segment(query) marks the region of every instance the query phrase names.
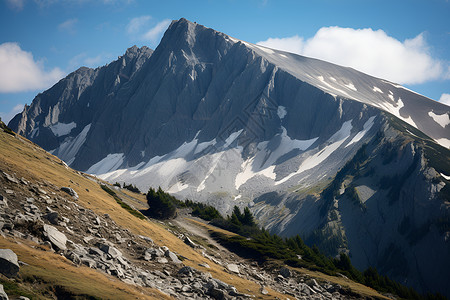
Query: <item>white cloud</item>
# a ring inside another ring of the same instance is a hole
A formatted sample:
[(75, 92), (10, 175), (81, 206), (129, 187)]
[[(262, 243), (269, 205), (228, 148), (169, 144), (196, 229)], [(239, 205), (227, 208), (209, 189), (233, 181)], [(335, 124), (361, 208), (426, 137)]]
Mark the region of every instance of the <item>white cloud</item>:
[(285, 38), (271, 38), (257, 44), (320, 59), (338, 64), (351, 67), (374, 76), (379, 77), (402, 84), (416, 84), (445, 77), (443, 65), (448, 64), (432, 57), (429, 52), (429, 48), (422, 33), (414, 38), (402, 42), (388, 35), (382, 30), (342, 28), (338, 27), (323, 27), (312, 38), (305, 40), (301, 37), (297, 36)]
[(450, 106), (450, 94), (444, 93), (443, 93), (440, 98), (439, 101), (440, 102), (449, 106)]
[(129, 34), (133, 34), (131, 35), (138, 34), (144, 26), (147, 26), (151, 18), (151, 16), (145, 15), (146, 16), (137, 17), (132, 19), (126, 27), (128, 35)]
[(165, 31), (170, 24), (172, 20), (166, 19), (162, 20), (152, 27), (150, 29), (150, 22), (153, 17), (146, 15), (144, 16), (136, 17), (131, 20), (126, 27), (127, 32), (132, 38), (136, 40), (149, 42), (153, 44), (156, 44), (162, 36)]
[(18, 113), (23, 111), (24, 105), (22, 104), (17, 104), (17, 105), (13, 107), (11, 111), (7, 112), (0, 112), (0, 117), (2, 121), (6, 124), (10, 123), (8, 122)]
[(285, 38), (270, 38), (265, 41), (258, 42), (257, 44), (265, 46), (271, 48), (282, 50), (288, 52), (294, 53), (301, 54), (303, 53), (304, 43), (304, 39), (301, 37), (297, 35), (294, 36)]
[(75, 34), (75, 25), (77, 24), (78, 20), (79, 19), (74, 18), (73, 19), (69, 19), (62, 23), (58, 25), (58, 29), (61, 31), (65, 31), (73, 34), (74, 32)]
[(6, 0), (6, 1), (8, 5), (11, 9), (19, 11), (23, 9), (24, 5), (24, 0)]
[(6, 43), (0, 44), (0, 93), (4, 93), (29, 91), (48, 88), (64, 76), (64, 73), (59, 68), (55, 68), (49, 71), (44, 70), (43, 61), (35, 61), (31, 52), (23, 51), (17, 43), (12, 43), (8, 42)]
[(164, 20), (158, 23), (152, 28), (149, 30), (142, 36), (144, 40), (147, 40), (154, 43), (158, 41), (171, 23), (171, 20), (167, 19)]

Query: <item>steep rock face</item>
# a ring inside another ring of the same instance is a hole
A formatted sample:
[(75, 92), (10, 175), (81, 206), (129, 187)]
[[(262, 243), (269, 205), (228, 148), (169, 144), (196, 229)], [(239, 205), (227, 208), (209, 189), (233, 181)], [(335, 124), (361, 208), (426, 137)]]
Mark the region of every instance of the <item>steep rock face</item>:
[[(73, 167), (110, 181), (136, 184), (142, 191), (159, 186), (180, 197), (211, 203), (223, 212), (228, 212), (234, 205), (251, 207), (261, 225), (283, 235), (290, 236), (298, 233), (309, 242), (318, 244), (331, 255), (346, 250), (360, 268), (376, 266), (384, 273), (423, 290), (438, 290), (450, 295), (440, 278), (448, 278), (448, 258), (444, 255), (429, 258), (424, 248), (426, 244), (436, 247), (436, 254), (448, 252), (448, 210), (447, 206), (449, 183), (450, 112), (449, 107), (407, 90), (399, 85), (369, 76), (352, 69), (243, 42), (206, 27), (182, 19), (172, 23), (153, 54), (148, 48), (130, 48), (125, 55), (109, 65), (95, 70), (83, 68), (71, 74), (49, 90), (37, 96), (31, 105), (10, 122), (12, 128), (62, 158)], [(407, 262), (409, 270), (399, 270), (398, 261)], [(411, 228), (420, 228), (422, 233), (416, 238)]]
[(48, 90), (36, 96), (31, 105), (25, 107), (23, 112), (13, 118), (9, 124), (20, 134), (25, 136), (36, 143), (43, 146), (47, 150), (55, 150), (52, 152), (71, 164), (85, 140), (91, 124), (98, 114), (104, 107), (109, 105), (109, 100), (124, 84), (130, 80), (154, 51), (146, 47), (139, 49), (134, 45), (122, 56), (115, 61), (103, 67), (92, 69), (83, 67), (70, 74)]
[(299, 233), (309, 245), (313, 243), (333, 257), (343, 250), (349, 254), (355, 266), (364, 270), (370, 266), (375, 267), (382, 273), (404, 284), (413, 286), (422, 291), (438, 291), (447, 295), (449, 291), (445, 283), (450, 265), (450, 260), (442, 259), (450, 249), (447, 227), (450, 216), (450, 197), (447, 173), (450, 169), (449, 151), (430, 141), (428, 137), (416, 129), (392, 116), (386, 116), (381, 127), (340, 170), (327, 184), (321, 181), (305, 186), (300, 186), (293, 192), (266, 193), (254, 200), (255, 204), (254, 211), (261, 224), (272, 231), (285, 236), (291, 236)]

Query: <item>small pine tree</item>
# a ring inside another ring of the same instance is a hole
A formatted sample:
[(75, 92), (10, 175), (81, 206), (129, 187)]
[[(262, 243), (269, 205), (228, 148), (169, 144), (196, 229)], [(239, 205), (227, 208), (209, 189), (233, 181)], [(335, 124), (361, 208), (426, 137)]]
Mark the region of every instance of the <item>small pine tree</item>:
[(240, 222), (242, 222), (243, 216), (238, 206), (234, 206), (232, 213), (232, 215), (234, 214)]
[(241, 220), (242, 224), (248, 226), (252, 227), (256, 226), (256, 224), (253, 216), (248, 207), (245, 207), (244, 209), (244, 213)]

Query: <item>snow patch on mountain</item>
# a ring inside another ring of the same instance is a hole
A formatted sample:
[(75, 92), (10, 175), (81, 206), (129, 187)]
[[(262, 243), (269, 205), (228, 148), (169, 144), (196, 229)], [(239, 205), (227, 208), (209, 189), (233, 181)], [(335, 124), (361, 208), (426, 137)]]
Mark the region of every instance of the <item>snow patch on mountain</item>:
[(66, 123), (58, 123), (54, 124), (49, 127), (55, 136), (59, 137), (62, 136), (68, 135), (72, 130), (73, 129), (77, 127), (76, 123), (74, 122), (73, 122), (65, 124)]
[(383, 95), (383, 91), (379, 88), (375, 86), (373, 86), (373, 91), (375, 92), (382, 93)]
[(347, 84), (344, 84), (344, 86), (356, 92), (357, 90), (353, 83), (351, 82)]
[(92, 166), (87, 170), (87, 174), (88, 173), (96, 175), (104, 174), (109, 172), (117, 170), (123, 162), (124, 157), (124, 153), (117, 153), (113, 154), (109, 154), (104, 158)]
[(429, 114), (428, 115), (433, 118), (434, 121), (444, 128), (448, 125), (450, 124), (450, 118), (448, 114), (449, 113), (445, 113), (441, 115), (436, 114), (432, 111), (431, 111), (427, 113)]
[(350, 135), (351, 131), (353, 127), (351, 124), (352, 120), (344, 122), (344, 123), (338, 132), (335, 133), (328, 141), (328, 143), (332, 143), (325, 147), (319, 152), (313, 155), (306, 158), (302, 163), (297, 171), (292, 173), (280, 180), (275, 183), (277, 185), (281, 184), (289, 180), (294, 176), (311, 169), (319, 165), (325, 160), (335, 151), (347, 140)]
[(254, 171), (254, 169), (257, 169), (257, 165), (262, 162), (260, 161), (261, 155), (258, 155), (244, 162), (241, 167), (243, 171), (236, 176), (235, 183), (236, 189), (239, 189), (240, 186), (244, 184), (250, 179), (256, 176), (264, 176), (273, 180), (275, 180), (276, 176), (274, 172), (275, 166), (271, 166), (258, 171)]
[(363, 130), (361, 131), (356, 135), (354, 137), (345, 147), (347, 147), (361, 140), (365, 135), (372, 127), (374, 123), (375, 116), (372, 116), (366, 121), (363, 127)]
[(390, 113), (414, 127), (418, 129), (418, 127), (411, 117), (412, 116), (404, 117), (400, 114), (400, 110), (405, 106), (401, 98), (399, 98), (396, 104), (397, 105), (390, 104), (392, 103), (384, 102), (377, 105), (377, 106)]

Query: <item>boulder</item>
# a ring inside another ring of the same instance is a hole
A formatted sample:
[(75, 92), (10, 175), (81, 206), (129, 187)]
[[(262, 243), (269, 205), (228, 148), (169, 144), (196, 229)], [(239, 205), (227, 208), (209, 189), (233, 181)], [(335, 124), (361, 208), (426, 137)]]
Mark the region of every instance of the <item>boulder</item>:
[(173, 263), (180, 264), (182, 263), (177, 256), (177, 255), (169, 250), (168, 249), (165, 253), (165, 256), (171, 259)]
[(282, 267), (279, 272), (279, 274), (283, 276), (284, 278), (288, 278), (291, 277), (291, 273), (290, 269), (286, 268), (287, 267)]
[(19, 271), (19, 267), (17, 255), (11, 250), (9, 249), (0, 249), (0, 273), (8, 277), (15, 277)]
[(209, 290), (208, 293), (212, 298), (219, 300), (227, 299), (227, 297), (224, 291), (216, 288), (213, 288)]
[(72, 196), (73, 198), (78, 199), (79, 197), (78, 195), (72, 188), (68, 187), (61, 187), (61, 190)]
[(260, 290), (261, 294), (266, 295), (269, 293), (265, 288), (263, 285)]
[(105, 244), (100, 243), (98, 246), (98, 248), (107, 254), (109, 254), (112, 258), (116, 258), (123, 255), (122, 254), (117, 248), (116, 248), (112, 246)]
[(193, 273), (195, 273), (196, 270), (193, 268), (189, 266), (185, 266), (181, 268), (178, 272), (178, 274), (183, 275), (189, 275)]
[(2, 284), (0, 284), (0, 300), (7, 300), (9, 299), (6, 293), (5, 292)]
[(65, 253), (65, 257), (73, 262), (74, 264), (79, 265), (81, 264), (81, 260), (79, 256), (75, 253), (74, 252), (69, 250)]
[(43, 217), (46, 219), (52, 224), (54, 225), (58, 225), (58, 212), (51, 212), (47, 214)]
[(59, 231), (54, 227), (50, 225), (44, 224), (44, 231), (47, 236), (47, 237), (52, 244), (56, 247), (61, 250), (66, 250), (67, 248), (66, 246), (67, 238), (63, 233)]
[(226, 266), (229, 271), (234, 273), (238, 274), (240, 273), (239, 268), (236, 264), (227, 264), (227, 266)]

